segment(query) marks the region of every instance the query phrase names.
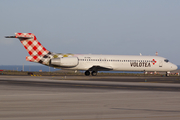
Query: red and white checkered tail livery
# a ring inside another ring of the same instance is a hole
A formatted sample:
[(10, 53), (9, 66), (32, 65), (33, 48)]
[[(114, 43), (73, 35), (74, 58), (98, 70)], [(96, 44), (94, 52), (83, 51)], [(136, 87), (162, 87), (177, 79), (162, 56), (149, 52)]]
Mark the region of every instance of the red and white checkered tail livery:
[(46, 48), (42, 46), (40, 42), (39, 42), (34, 34), (30, 33), (15, 33), (16, 36), (14, 37), (20, 39), (20, 41), (23, 45), (31, 57), (32, 56), (43, 56), (50, 53), (47, 49), (46, 51)]
[(35, 62), (39, 62), (42, 58), (42, 56), (26, 56), (26, 61)]

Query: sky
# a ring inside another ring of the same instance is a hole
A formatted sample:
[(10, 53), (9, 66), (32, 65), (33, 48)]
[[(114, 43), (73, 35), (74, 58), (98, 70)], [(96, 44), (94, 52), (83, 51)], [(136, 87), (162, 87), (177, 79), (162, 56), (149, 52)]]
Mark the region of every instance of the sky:
[(143, 55), (155, 55), (155, 52), (158, 52), (158, 55), (169, 59), (173, 64), (180, 65), (180, 12), (180, 0), (28, 0), (0, 0), (0, 65), (37, 65), (37, 63), (31, 63), (25, 60), (26, 56), (30, 56), (29, 55), (18, 39), (8, 39), (3, 37), (7, 35), (14, 35), (15, 32), (34, 33), (41, 44), (50, 51), (58, 53), (90, 54), (101, 54), (124, 55), (139, 55), (140, 53)]

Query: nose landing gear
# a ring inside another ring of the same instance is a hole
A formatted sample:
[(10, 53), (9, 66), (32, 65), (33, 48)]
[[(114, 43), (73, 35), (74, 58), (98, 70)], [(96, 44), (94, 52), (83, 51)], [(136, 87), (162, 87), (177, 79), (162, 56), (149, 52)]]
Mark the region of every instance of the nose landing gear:
[(171, 72), (166, 72), (166, 77), (169, 77), (170, 73)]

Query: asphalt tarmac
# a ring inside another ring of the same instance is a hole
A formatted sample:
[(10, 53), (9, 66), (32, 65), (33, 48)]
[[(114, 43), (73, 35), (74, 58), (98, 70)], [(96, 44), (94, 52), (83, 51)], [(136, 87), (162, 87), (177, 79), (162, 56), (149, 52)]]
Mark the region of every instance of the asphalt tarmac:
[(104, 77), (100, 76), (95, 77), (77, 76), (43, 76), (39, 77), (29, 76), (8, 76), (0, 75), (0, 120), (28, 120), (32, 119), (43, 120), (116, 120), (123, 119), (130, 120), (128, 119), (139, 120), (143, 119), (148, 120), (156, 119), (154, 120), (170, 120), (168, 119), (179, 120), (180, 118), (180, 77), (118, 77), (108, 76)]

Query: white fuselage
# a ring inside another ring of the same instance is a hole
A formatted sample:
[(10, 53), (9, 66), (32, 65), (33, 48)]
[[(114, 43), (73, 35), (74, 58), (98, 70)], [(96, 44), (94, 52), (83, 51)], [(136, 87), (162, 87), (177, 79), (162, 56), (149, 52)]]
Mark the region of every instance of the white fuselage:
[(74, 56), (78, 57), (79, 62), (77, 66), (76, 67), (68, 68), (65, 69), (81, 70), (87, 70), (92, 67), (95, 66), (100, 66), (106, 68), (108, 68), (113, 71), (170, 71), (178, 69), (176, 65), (171, 63), (166, 59), (162, 57), (156, 56), (147, 56), (123, 55), (100, 55), (82, 54), (75, 54)]
[(42, 45), (37, 39), (35, 35), (32, 33), (15, 33), (16, 36), (6, 36), (6, 38), (18, 38), (29, 54), (30, 56), (26, 56), (26, 60), (31, 62), (35, 62), (49, 66), (63, 69), (82, 70), (86, 70), (85, 75), (90, 75), (90, 70), (92, 75), (96, 75), (98, 70), (99, 71), (111, 70), (114, 71), (164, 71), (168, 72), (177, 69), (177, 66), (171, 63), (166, 59), (162, 57), (156, 56), (147, 56), (119, 55), (101, 55), (81, 54), (64, 54), (58, 53), (60, 54), (53, 53), (49, 51), (44, 47)]

